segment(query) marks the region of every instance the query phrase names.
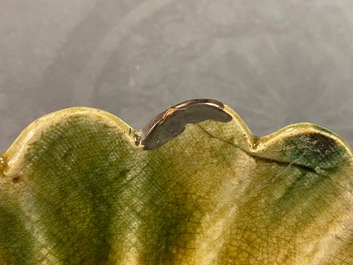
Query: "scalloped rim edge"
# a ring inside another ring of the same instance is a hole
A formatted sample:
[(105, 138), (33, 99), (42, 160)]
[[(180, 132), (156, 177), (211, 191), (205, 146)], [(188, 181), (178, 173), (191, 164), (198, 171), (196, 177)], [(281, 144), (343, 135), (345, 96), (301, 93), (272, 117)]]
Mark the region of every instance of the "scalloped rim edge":
[[(137, 131), (135, 130), (122, 120), (116, 116), (108, 112), (98, 109), (87, 107), (72, 107), (47, 114), (37, 119), (27, 126), (11, 145), (6, 152), (0, 155), (0, 160), (3, 164), (3, 172), (7, 175), (14, 175), (19, 174), (21, 162), (24, 158), (27, 148), (40, 137), (42, 132), (54, 124), (56, 124), (69, 117), (83, 115), (93, 120), (100, 120), (104, 122), (110, 127), (115, 127), (118, 133), (125, 135), (125, 139), (136, 149), (141, 149), (141, 146), (136, 146), (135, 141), (135, 135)], [(256, 137), (251, 131), (241, 117), (232, 109), (224, 104), (224, 110), (232, 116), (234, 122), (236, 122), (240, 130), (245, 134), (244, 137), (249, 147), (248, 152), (256, 156), (268, 146), (274, 144), (278, 139), (289, 135), (292, 136), (306, 132), (313, 132), (318, 133), (335, 140), (340, 145), (344, 147), (353, 162), (353, 153), (348, 143), (335, 133), (325, 128), (315, 124), (306, 122), (292, 124), (284, 127), (270, 134), (260, 137)]]

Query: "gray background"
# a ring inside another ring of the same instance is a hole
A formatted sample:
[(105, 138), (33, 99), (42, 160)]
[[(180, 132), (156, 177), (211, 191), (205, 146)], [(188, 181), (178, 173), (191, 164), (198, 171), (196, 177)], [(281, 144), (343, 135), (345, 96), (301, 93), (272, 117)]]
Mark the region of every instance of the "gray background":
[(134, 127), (140, 128), (159, 112), (174, 104), (187, 99), (208, 97), (221, 100), (240, 114), (255, 134), (264, 135), (291, 123), (305, 121), (317, 123), (336, 132), (353, 145), (353, 74), (353, 1), (311, 0), (274, 1), (234, 0), (217, 1), (213, 0), (70, 0), (50, 1), (0, 0), (0, 152), (5, 151), (18, 134), (33, 120), (52, 111), (72, 106), (83, 105), (99, 108), (114, 113)]

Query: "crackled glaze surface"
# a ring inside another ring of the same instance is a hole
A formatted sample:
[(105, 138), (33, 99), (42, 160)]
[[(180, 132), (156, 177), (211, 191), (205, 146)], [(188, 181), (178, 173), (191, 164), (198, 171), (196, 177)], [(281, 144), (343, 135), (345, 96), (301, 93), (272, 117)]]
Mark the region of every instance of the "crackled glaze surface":
[(353, 264), (353, 196), (352, 151), (343, 140), (332, 132), (315, 125), (306, 123), (291, 125), (263, 138), (255, 137), (239, 117), (226, 105), (223, 110), (232, 118), (227, 121), (208, 120), (186, 125), (185, 130), (171, 140), (152, 150), (144, 150), (143, 145), (135, 146), (135, 131), (117, 117), (103, 111), (87, 108), (73, 108), (60, 111), (38, 119), (27, 128), (0, 158), (0, 259), (2, 264), (269, 264)]

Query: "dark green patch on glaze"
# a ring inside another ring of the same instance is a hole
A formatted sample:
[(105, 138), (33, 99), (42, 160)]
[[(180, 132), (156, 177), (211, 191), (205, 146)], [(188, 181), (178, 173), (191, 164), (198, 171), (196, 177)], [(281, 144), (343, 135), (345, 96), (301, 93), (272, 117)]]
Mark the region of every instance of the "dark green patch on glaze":
[(294, 164), (303, 165), (311, 168), (316, 171), (325, 170), (334, 170), (343, 161), (343, 157), (347, 152), (345, 147), (339, 144), (338, 144), (336, 140), (321, 133), (308, 133), (296, 135), (285, 140), (282, 151), (289, 159)]

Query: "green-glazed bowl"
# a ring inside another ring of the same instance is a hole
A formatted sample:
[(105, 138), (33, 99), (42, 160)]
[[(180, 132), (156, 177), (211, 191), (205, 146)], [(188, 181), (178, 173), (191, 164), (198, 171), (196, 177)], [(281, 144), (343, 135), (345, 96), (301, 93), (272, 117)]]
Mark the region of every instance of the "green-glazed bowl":
[(140, 131), (136, 131), (112, 114), (96, 109), (79, 107), (62, 110), (40, 118), (27, 127), (8, 150), (0, 156), (0, 264), (187, 264), (191, 265), (224, 264), (297, 264), (330, 265), (353, 264), (353, 199), (352, 150), (339, 136), (319, 126), (307, 123), (291, 125), (265, 137), (255, 137), (237, 114), (227, 106), (212, 100), (193, 100), (176, 105), (159, 115)]

